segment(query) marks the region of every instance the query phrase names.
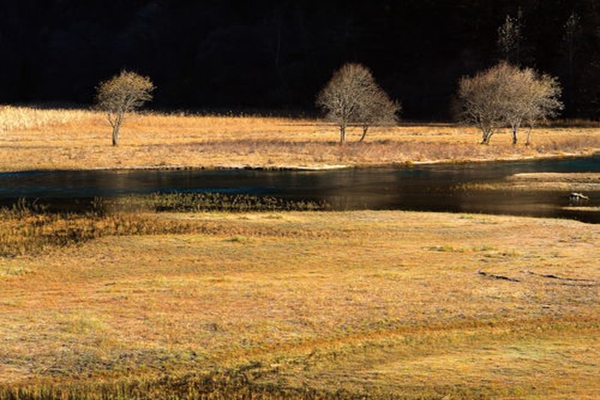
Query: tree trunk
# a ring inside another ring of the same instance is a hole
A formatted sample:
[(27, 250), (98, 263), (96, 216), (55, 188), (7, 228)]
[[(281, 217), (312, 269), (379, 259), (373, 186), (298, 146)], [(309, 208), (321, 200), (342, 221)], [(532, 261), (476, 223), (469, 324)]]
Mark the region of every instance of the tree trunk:
[(112, 143), (113, 147), (118, 145), (119, 135), (119, 131), (123, 116), (119, 115), (115, 118), (113, 125), (112, 123), (113, 128), (112, 135)]
[(530, 139), (532, 132), (532, 128), (531, 125), (527, 134), (527, 137), (525, 145), (528, 146), (530, 146), (531, 142)]
[(346, 140), (346, 125), (342, 124), (341, 126), (340, 124), (340, 145), (344, 145)]
[(369, 126), (363, 126), (363, 133), (360, 139), (359, 138), (359, 142), (363, 142), (366, 136)]
[(112, 145), (115, 146), (118, 144), (119, 132), (119, 126), (115, 125), (113, 128), (112, 137)]
[(490, 141), (490, 139), (493, 133), (491, 130), (487, 130), (483, 132), (483, 135), (481, 144), (488, 145)]
[(510, 128), (512, 128), (512, 144), (515, 145), (516, 145), (518, 140), (517, 139), (517, 131), (518, 129), (516, 125), (514, 125)]
[(482, 140), (481, 144), (485, 144), (485, 145), (489, 144), (490, 139), (493, 133), (493, 126), (492, 124), (487, 122), (488, 121), (479, 121), (478, 123), (478, 127), (479, 127), (482, 133)]

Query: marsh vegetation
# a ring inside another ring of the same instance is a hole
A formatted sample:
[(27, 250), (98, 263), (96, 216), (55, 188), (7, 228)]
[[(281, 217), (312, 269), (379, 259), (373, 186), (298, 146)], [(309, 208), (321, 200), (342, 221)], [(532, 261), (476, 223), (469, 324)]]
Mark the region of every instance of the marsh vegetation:
[(565, 396), (594, 397), (598, 365), (594, 338), (599, 328), (598, 267), (589, 261), (598, 259), (598, 226), (569, 221), (477, 215), (380, 211), (342, 212), (300, 212), (296, 211), (157, 213), (153, 211), (106, 212), (102, 215), (48, 215), (32, 209), (5, 210), (0, 227), (3, 243), (13, 243), (0, 259), (0, 302), (2, 346), (0, 353), (0, 399), (126, 398), (314, 398), (466, 398), (497, 397), (561, 398)]
[[(0, 398), (14, 400), (160, 398), (186, 399), (391, 398), (419, 399), (503, 397), (553, 398), (596, 396), (599, 270), (589, 261), (599, 259), (598, 226), (572, 221), (479, 215), (382, 211), (331, 212), (321, 203), (297, 203), (224, 196), (175, 195), (98, 201), (96, 211), (84, 213), (50, 213), (41, 206), (22, 203), (1, 211), (0, 228)], [(472, 130), (454, 125), (403, 126), (373, 129), (368, 141), (337, 146), (334, 126), (306, 119), (146, 114), (133, 116), (124, 129), (119, 147), (109, 146), (101, 113), (70, 111), (55, 113), (8, 108), (3, 115), (18, 113), (20, 120), (7, 118), (0, 141), (0, 171), (59, 169), (214, 167), (226, 166), (301, 167), (506, 159), (591, 153), (600, 147), (594, 128), (539, 127), (534, 146), (479, 146)]]
[[(522, 168), (522, 161), (599, 154), (600, 10), (593, 1), (561, 2), (464, 0), (453, 2), (288, 2), (270, 3), (136, 1), (132, 2), (23, 0), (2, 6), (0, 98), (5, 102), (32, 106), (0, 106), (0, 208), (0, 240), (0, 400), (385, 399), (599, 399), (600, 255), (598, 155), (578, 159), (586, 169), (541, 171)], [(416, 183), (411, 194), (407, 189), (408, 171), (419, 174), (438, 162), (447, 173), (427, 187)], [(244, 170), (264, 181), (249, 188), (218, 180)], [(176, 188), (154, 187), (145, 177), (152, 174), (159, 181), (171, 172), (180, 179)], [(277, 193), (275, 181), (288, 178), (302, 197)], [(489, 176), (497, 161), (515, 161), (520, 170)], [(454, 179), (462, 166), (480, 174), (477, 182)], [(427, 212), (390, 211), (399, 197), (403, 207), (422, 211), (421, 199), (428, 198)], [(191, 173), (208, 172), (216, 184), (204, 188)], [(586, 221), (484, 215), (500, 212)], [(280, 110), (277, 115), (230, 112), (245, 109)], [(444, 121), (462, 116), (462, 123), (415, 123), (410, 120)], [(149, 100), (158, 112), (133, 113)], [(92, 110), (74, 109), (91, 104), (96, 83), (96, 107)], [(222, 110), (214, 113), (175, 112), (180, 106), (185, 110)], [(313, 99), (326, 119), (316, 119)], [(348, 60), (367, 60), (372, 70)], [(322, 183), (307, 186), (307, 175)], [(557, 117), (585, 119), (547, 122)], [(54, 193), (50, 176), (61, 186)]]

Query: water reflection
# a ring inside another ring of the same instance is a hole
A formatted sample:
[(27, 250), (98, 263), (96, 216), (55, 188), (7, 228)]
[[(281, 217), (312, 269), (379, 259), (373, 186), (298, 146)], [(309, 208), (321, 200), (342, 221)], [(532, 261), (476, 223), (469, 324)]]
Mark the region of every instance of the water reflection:
[[(21, 197), (26, 197), (65, 208), (75, 207), (79, 201), (97, 196), (108, 197), (159, 192), (214, 192), (272, 196), (294, 200), (324, 201), (339, 209), (394, 209), (506, 214), (574, 218), (596, 223), (600, 222), (599, 213), (564, 210), (569, 205), (568, 192), (551, 191), (471, 190), (459, 189), (463, 184), (497, 182), (513, 174), (531, 172), (600, 172), (600, 154), (594, 157), (526, 162), (468, 164), (452, 165), (428, 165), (398, 168), (363, 168), (328, 171), (267, 171), (245, 170), (143, 171), (61, 171), (10, 173), (0, 174), (0, 203), (7, 204)], [(586, 207), (599, 207), (600, 192), (591, 192)]]

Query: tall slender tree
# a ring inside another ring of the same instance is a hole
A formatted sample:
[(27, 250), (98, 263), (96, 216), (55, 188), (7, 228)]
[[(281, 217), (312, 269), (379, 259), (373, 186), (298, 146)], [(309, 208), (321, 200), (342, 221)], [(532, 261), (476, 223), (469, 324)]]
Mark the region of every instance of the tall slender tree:
[(575, 57), (581, 33), (581, 21), (579, 15), (573, 11), (565, 23), (563, 29), (564, 29), (563, 38), (563, 44), (565, 52), (567, 75), (567, 83), (566, 87), (568, 98), (571, 99), (574, 97), (575, 89)]
[(498, 29), (498, 39), (497, 41), (502, 60), (514, 64), (519, 65), (521, 61), (522, 26), (521, 25), (522, 13), (520, 9), (518, 15), (515, 19), (509, 15), (506, 16), (505, 21)]

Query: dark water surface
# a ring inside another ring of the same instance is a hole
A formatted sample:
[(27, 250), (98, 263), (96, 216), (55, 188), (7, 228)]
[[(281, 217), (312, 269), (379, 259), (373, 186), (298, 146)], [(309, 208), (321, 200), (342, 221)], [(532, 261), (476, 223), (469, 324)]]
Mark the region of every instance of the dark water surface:
[[(457, 188), (460, 184), (497, 182), (515, 173), (548, 172), (600, 172), (600, 153), (592, 157), (519, 162), (422, 165), (410, 167), (366, 168), (326, 171), (202, 170), (165, 171), (153, 170), (125, 171), (38, 171), (0, 174), (0, 204), (7, 205), (23, 197), (63, 209), (76, 209), (93, 197), (111, 197), (138, 194), (185, 192), (212, 192), (263, 195), (288, 199), (325, 201), (337, 209), (391, 209), (522, 215), (545, 217), (570, 218), (592, 223), (600, 223), (600, 213), (563, 210), (569, 204), (568, 191), (530, 191), (466, 190)], [(591, 198), (583, 206), (600, 207), (600, 191), (584, 193)]]

